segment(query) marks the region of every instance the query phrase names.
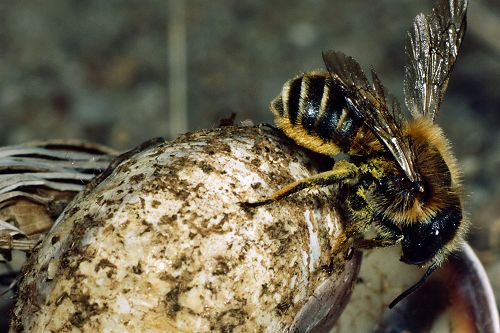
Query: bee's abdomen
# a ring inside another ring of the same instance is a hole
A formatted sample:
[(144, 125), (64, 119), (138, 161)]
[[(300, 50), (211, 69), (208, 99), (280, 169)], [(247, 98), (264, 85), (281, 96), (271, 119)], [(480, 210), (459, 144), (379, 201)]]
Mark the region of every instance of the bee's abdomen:
[(334, 84), (326, 74), (313, 72), (304, 74), (286, 82), (281, 93), (271, 104), (271, 110), (275, 114), (277, 126), (298, 143), (316, 152), (333, 155), (342, 151), (347, 152), (353, 140), (361, 126), (362, 122), (356, 114), (348, 109), (344, 96), (339, 87)]

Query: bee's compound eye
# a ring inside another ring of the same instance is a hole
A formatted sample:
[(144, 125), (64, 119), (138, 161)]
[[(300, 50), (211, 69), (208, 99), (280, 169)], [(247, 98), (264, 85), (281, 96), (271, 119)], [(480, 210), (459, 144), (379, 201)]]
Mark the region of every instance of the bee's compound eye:
[(420, 202), (424, 204), (431, 200), (433, 196), (433, 188), (432, 188), (427, 180), (423, 179), (423, 180), (416, 182), (415, 181), (412, 185), (412, 192), (414, 196), (418, 198)]
[(420, 180), (422, 181), (414, 182), (413, 185), (413, 191), (416, 193), (424, 194), (424, 192), (430, 191), (429, 186), (424, 180)]
[(402, 243), (403, 255), (401, 259), (405, 263), (417, 265), (424, 264), (433, 258), (440, 249), (454, 237), (462, 219), (462, 213), (460, 207), (454, 205), (440, 211), (432, 218), (430, 222), (422, 223), (416, 223), (402, 228), (404, 237)]
[(431, 224), (421, 224), (402, 228), (404, 237), (402, 242), (403, 254), (401, 261), (409, 264), (420, 265), (425, 263), (434, 257), (434, 256), (444, 244), (438, 229), (432, 230), (433, 229)]

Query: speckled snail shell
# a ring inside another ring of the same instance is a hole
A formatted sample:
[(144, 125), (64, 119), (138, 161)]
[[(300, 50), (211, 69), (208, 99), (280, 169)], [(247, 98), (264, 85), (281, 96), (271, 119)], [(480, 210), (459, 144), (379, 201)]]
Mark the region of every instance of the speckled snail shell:
[(349, 256), (346, 248), (341, 246), (345, 238), (343, 226), (332, 204), (329, 189), (307, 191), (275, 204), (248, 210), (240, 203), (265, 196), (291, 181), (319, 172), (305, 152), (267, 127), (225, 127), (185, 135), (174, 141), (160, 143), (141, 151), (120, 163), (99, 183), (79, 194), (65, 210), (25, 266), (11, 323), (11, 331), (41, 332), (78, 330), (88, 332), (223, 332), (279, 332), (286, 331), (302, 332), (331, 327), (347, 302), (359, 269), (360, 255)]

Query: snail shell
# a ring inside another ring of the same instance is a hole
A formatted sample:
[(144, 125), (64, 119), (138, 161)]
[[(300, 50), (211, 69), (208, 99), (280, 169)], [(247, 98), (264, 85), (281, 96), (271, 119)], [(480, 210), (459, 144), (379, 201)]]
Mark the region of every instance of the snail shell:
[(331, 326), (346, 304), (359, 268), (360, 255), (349, 256), (342, 245), (346, 237), (337, 212), (331, 204), (329, 189), (306, 191), (277, 203), (251, 209), (243, 207), (240, 202), (259, 200), (290, 182), (317, 173), (321, 165), (313, 165), (306, 153), (268, 127), (225, 127), (185, 135), (174, 141), (159, 143), (136, 153), (116, 165), (109, 175), (79, 194), (67, 207), (24, 267), (11, 325), (11, 331), (47, 332), (72, 330), (110, 332), (140, 331), (157, 332), (189, 332), (308, 331)]

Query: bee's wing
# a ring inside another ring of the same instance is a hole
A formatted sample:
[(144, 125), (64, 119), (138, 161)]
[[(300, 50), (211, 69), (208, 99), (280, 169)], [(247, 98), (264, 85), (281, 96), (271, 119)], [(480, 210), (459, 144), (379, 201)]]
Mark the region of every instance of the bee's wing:
[(447, 87), (449, 77), (456, 60), (460, 46), (466, 30), (466, 16), (467, 0), (441, 0), (433, 9), (431, 14), (425, 15), (419, 13), (414, 20), (413, 27), (408, 33), (406, 51), (408, 60), (406, 68), (404, 88), (406, 105), (414, 118), (425, 116), (434, 121), (435, 116), (438, 111)]
[(410, 181), (416, 182), (420, 181), (420, 176), (417, 172), (414, 163), (415, 157), (408, 140), (402, 133), (403, 120), (400, 108), (394, 97), (388, 105), (385, 94), (385, 89), (376, 74), (372, 70), (373, 85), (371, 85), (356, 60), (340, 52), (332, 51), (328, 51), (322, 54), (326, 66), (334, 83), (340, 87), (351, 110), (357, 114), (391, 153)]

